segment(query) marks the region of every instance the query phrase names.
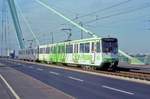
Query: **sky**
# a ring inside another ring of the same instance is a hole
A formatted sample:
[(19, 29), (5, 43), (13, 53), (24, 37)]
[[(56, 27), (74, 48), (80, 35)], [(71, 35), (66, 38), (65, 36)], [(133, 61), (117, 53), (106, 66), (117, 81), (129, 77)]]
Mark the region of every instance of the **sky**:
[[(114, 37), (118, 38), (119, 42), (119, 48), (124, 51), (130, 53), (150, 53), (150, 11), (150, 0), (40, 0), (42, 1), (50, 6), (67, 17), (71, 19), (77, 19), (74, 22), (83, 24), (83, 27), (91, 31), (97, 35), (101, 37)], [(30, 27), (35, 34), (41, 45), (42, 44), (51, 43), (51, 33), (55, 34), (54, 35), (54, 42), (60, 42), (66, 40), (68, 31), (62, 31), (62, 29), (67, 28), (71, 28), (72, 35), (71, 39), (80, 39), (81, 30), (75, 27), (66, 21), (62, 18), (45, 8), (36, 2), (36, 0), (15, 0), (17, 10), (26, 45), (29, 46), (29, 40), (33, 40), (33, 36), (29, 27)], [(18, 49), (18, 43), (10, 12), (8, 12), (9, 20), (10, 24), (9, 25), (8, 41), (9, 45), (12, 49)], [(2, 5), (0, 5), (0, 21), (2, 18)], [(84, 38), (90, 37), (90, 35), (84, 33)], [(28, 25), (24, 22), (23, 15)], [(0, 4), (2, 4), (2, 0), (0, 0)], [(0, 22), (0, 28), (1, 30), (1, 20)], [(2, 33), (0, 30), (0, 35), (2, 35)], [(1, 48), (3, 44), (1, 44), (0, 46)]]

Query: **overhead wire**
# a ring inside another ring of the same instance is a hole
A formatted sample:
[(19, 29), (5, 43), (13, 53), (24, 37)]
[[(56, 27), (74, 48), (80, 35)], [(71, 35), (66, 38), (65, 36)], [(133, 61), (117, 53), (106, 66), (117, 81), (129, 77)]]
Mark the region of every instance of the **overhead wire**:
[(97, 38), (97, 35), (94, 33), (84, 28), (78, 24), (67, 17), (65, 16), (61, 13), (52, 8), (46, 4), (44, 3), (40, 0), (35, 0), (37, 3), (51, 11), (65, 20), (69, 22), (78, 28), (82, 30), (92, 36), (96, 38)]
[[(113, 8), (116, 8), (120, 6), (128, 3), (134, 0), (126, 0), (121, 2), (120, 2), (107, 7), (103, 8), (104, 9), (99, 9), (99, 10), (88, 13), (80, 16), (76, 16), (76, 17), (72, 19), (74, 21), (78, 19), (84, 18), (90, 16), (91, 16), (98, 13), (99, 12), (103, 12), (109, 10)], [(65, 23), (63, 24), (65, 24), (69, 23), (67, 22)]]
[(94, 19), (89, 21), (84, 22), (86, 23), (93, 23), (93, 22), (101, 20), (110, 18), (116, 16), (127, 14), (141, 10), (146, 8), (150, 7), (150, 3), (146, 4), (145, 4), (137, 8), (132, 9), (125, 11), (118, 12), (110, 15), (103, 16), (99, 18)]
[[(128, 3), (134, 0), (126, 0), (121, 2), (120, 2), (116, 4), (114, 4), (105, 8), (97, 10), (98, 11), (91, 12), (84, 15), (78, 16), (77, 18), (83, 18), (89, 16), (90, 16), (99, 12), (103, 12), (107, 10), (109, 10), (113, 8), (115, 8)], [(75, 20), (76, 18), (72, 19)]]
[[(91, 12), (87, 14), (79, 16), (78, 16), (75, 18), (71, 20), (77, 20), (77, 19), (86, 17), (92, 15), (96, 13), (101, 12), (112, 9), (113, 8), (115, 8), (121, 6), (121, 5), (129, 3), (130, 1), (134, 1), (132, 0), (127, 0), (120, 2), (107, 7), (102, 9), (96, 10), (98, 11)], [(62, 24), (67, 24), (68, 22), (64, 23)], [(57, 7), (56, 5), (55, 7)], [(58, 28), (57, 26), (56, 28)], [(59, 6), (59, 8), (60, 8), (60, 7)], [(61, 7), (61, 9), (62, 9), (62, 8)]]
[[(51, 11), (65, 20), (69, 22), (78, 28), (84, 31), (84, 32), (89, 34), (93, 36), (94, 37), (100, 37), (98, 36), (94, 33), (82, 27), (81, 26), (70, 19), (66, 17), (61, 13), (50, 7), (46, 4), (44, 3), (40, 0), (35, 0), (35, 1), (46, 8)], [(125, 56), (129, 58), (129, 59), (133, 59), (131, 56), (120, 50), (119, 49), (119, 53), (120, 53)]]

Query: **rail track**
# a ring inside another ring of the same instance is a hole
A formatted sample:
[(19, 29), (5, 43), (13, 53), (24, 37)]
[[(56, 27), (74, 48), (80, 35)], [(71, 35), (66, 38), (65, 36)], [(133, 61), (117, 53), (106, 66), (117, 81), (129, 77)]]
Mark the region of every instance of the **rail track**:
[(125, 77), (137, 79), (143, 80), (150, 81), (150, 73), (139, 72), (129, 71), (118, 71), (114, 72), (102, 71), (94, 71), (96, 72), (110, 75), (120, 76)]
[(123, 70), (109, 71), (98, 70), (90, 69), (85, 69), (74, 67), (68, 67), (71, 68), (78, 69), (86, 71), (94, 72), (103, 74), (110, 75), (118, 76), (130, 78), (143, 80), (150, 81), (150, 72), (146, 72), (136, 71), (129, 71), (131, 70), (128, 71), (124, 70), (126, 71)]
[(71, 65), (65, 66), (61, 64), (54, 64), (52, 65), (59, 66), (63, 66), (64, 67), (76, 69), (86, 71), (94, 72), (108, 75), (120, 76), (123, 77), (130, 78), (143, 80), (150, 81), (150, 72), (146, 72), (136, 71), (130, 71), (130, 69), (120, 69), (120, 68), (115, 71), (108, 71), (100, 70), (96, 70), (92, 68), (83, 68), (75, 66), (69, 66)]

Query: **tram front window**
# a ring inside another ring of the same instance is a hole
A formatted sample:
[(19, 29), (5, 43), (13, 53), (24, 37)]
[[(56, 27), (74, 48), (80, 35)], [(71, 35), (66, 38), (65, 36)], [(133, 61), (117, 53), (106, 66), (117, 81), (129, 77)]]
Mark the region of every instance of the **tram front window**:
[(116, 54), (118, 51), (118, 44), (117, 39), (113, 38), (103, 38), (102, 41), (102, 49), (103, 53), (112, 53)]

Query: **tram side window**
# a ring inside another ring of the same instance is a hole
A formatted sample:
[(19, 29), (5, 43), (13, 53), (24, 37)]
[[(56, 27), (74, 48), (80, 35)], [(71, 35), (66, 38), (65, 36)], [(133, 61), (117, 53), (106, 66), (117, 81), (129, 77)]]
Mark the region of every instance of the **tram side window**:
[(51, 53), (54, 53), (54, 49), (52, 45), (51, 48)]
[(66, 45), (66, 53), (73, 53), (73, 45)]
[(95, 52), (95, 45), (93, 41), (92, 44), (92, 52)]
[(40, 54), (42, 54), (42, 48), (40, 48)]
[(49, 53), (51, 53), (51, 47), (49, 47)]
[(59, 45), (58, 48), (58, 53), (63, 53), (63, 49), (61, 45)]
[(52, 54), (54, 54), (58, 51), (57, 50), (56, 46), (52, 46), (51, 49)]
[(39, 52), (40, 52), (41, 55), (42, 51), (42, 49), (41, 47)]
[(61, 45), (59, 47), (59, 51), (58, 52), (60, 53), (64, 53), (65, 51), (65, 47)]
[(80, 46), (80, 53), (89, 53), (90, 49), (90, 43), (81, 43)]
[(90, 49), (90, 43), (85, 43), (85, 53), (89, 53)]
[(57, 49), (58, 49), (56, 45), (52, 46), (51, 46), (50, 50), (51, 48), (51, 54), (54, 54), (58, 52)]
[(96, 45), (96, 51), (98, 52), (102, 51), (100, 49), (100, 42), (97, 42)]
[(46, 50), (45, 52), (45, 48), (42, 49), (43, 54), (45, 54)]
[(57, 48), (57, 53), (60, 53), (61, 49), (59, 48), (61, 48), (58, 44), (56, 48)]
[(62, 53), (65, 53), (65, 46), (60, 47), (62, 48)]
[(75, 44), (74, 47), (74, 53), (78, 53), (78, 44)]
[(47, 54), (50, 53), (50, 47), (48, 47), (47, 46), (46, 51)]
[(58, 49), (56, 45), (53, 47), (54, 54), (55, 53), (59, 52), (56, 50)]
[(45, 48), (40, 48), (40, 53), (43, 54), (45, 53)]
[(80, 45), (80, 53), (84, 53), (84, 44), (82, 42)]

